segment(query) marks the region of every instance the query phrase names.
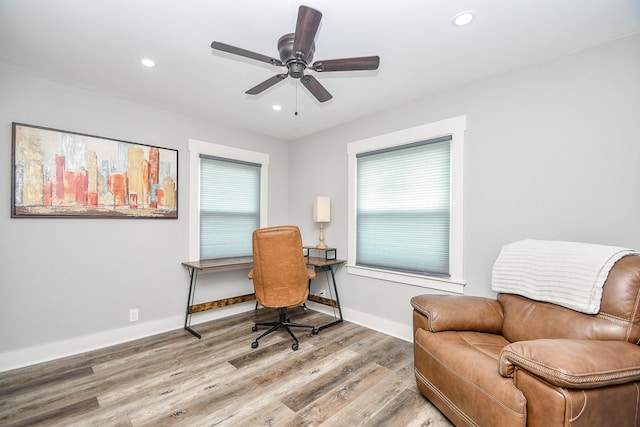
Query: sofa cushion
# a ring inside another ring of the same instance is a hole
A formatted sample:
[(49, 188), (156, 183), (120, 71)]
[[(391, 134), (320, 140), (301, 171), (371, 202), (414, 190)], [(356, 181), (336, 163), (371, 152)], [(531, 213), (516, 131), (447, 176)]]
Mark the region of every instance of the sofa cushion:
[(512, 378), (503, 378), (498, 372), (498, 360), (503, 347), (509, 344), (501, 335), (466, 331), (447, 331), (434, 333), (421, 329), (417, 329), (414, 339), (415, 370), (420, 390), (433, 401), (437, 400), (448, 408), (439, 407), (450, 419), (473, 420), (479, 425), (495, 426), (506, 425), (525, 425), (526, 401), (521, 392), (513, 386)]
[(503, 334), (510, 342), (547, 338), (585, 339), (627, 341), (635, 343), (640, 342), (640, 256), (626, 256), (619, 260), (609, 274), (603, 290), (600, 312), (593, 315), (581, 313), (554, 304), (535, 301), (521, 296), (509, 294), (499, 294), (497, 298), (503, 308), (504, 317)]
[(630, 324), (622, 319), (612, 317), (605, 314), (592, 315), (581, 313), (549, 303), (538, 302), (520, 296), (508, 294), (499, 294), (497, 298), (503, 308), (504, 316), (504, 322), (502, 332), (506, 339), (512, 342), (549, 338), (554, 339), (583, 339), (624, 341), (628, 336)]

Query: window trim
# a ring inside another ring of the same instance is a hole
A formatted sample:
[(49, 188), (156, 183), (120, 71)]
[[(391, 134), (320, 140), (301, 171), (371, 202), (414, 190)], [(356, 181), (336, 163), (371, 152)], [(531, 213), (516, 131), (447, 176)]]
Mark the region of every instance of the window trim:
[[(464, 134), (466, 130), (466, 115), (463, 115), (353, 142), (347, 145), (348, 166), (348, 240), (347, 273), (372, 278), (422, 287), (458, 293), (462, 294), (464, 289), (463, 264), (463, 190)], [(356, 178), (357, 164), (356, 155), (361, 153), (395, 147), (451, 134), (451, 220), (450, 225), (450, 277), (446, 278), (391, 271), (356, 265)]]
[(190, 192), (189, 209), (189, 260), (200, 260), (199, 228), (200, 224), (199, 218), (200, 208), (200, 154), (204, 155), (259, 164), (261, 165), (260, 192), (260, 227), (266, 227), (268, 223), (268, 175), (269, 155), (267, 154), (193, 139), (189, 139), (188, 143), (189, 147), (190, 174), (189, 183)]

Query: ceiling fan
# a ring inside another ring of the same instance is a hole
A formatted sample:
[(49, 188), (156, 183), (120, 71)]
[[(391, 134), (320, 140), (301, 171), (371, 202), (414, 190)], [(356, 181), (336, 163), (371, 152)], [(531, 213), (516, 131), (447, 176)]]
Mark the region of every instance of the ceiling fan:
[(316, 61), (312, 63), (315, 47), (315, 40), (322, 16), (321, 12), (303, 5), (299, 7), (295, 32), (283, 35), (278, 41), (278, 48), (280, 59), (274, 58), (216, 41), (212, 41), (211, 48), (278, 66), (287, 68), (286, 73), (277, 74), (245, 92), (247, 94), (256, 95), (289, 77), (299, 80), (319, 102), (326, 102), (333, 97), (314, 76), (304, 73), (307, 68), (317, 72), (375, 70), (379, 67), (379, 56), (358, 57)]

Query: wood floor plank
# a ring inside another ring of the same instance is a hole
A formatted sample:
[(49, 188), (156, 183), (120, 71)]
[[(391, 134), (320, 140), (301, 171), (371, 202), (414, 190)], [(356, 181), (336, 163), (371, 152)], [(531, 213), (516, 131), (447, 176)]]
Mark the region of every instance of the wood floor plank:
[(283, 365), (272, 364), (266, 369), (258, 374), (253, 380), (258, 384), (266, 386), (277, 381), (287, 381), (287, 378), (295, 377), (301, 374), (307, 375), (316, 374), (322, 369), (323, 364), (322, 360), (327, 357), (337, 354), (342, 350), (349, 349), (352, 356), (358, 354), (350, 350), (349, 345), (366, 337), (370, 337), (373, 339), (372, 331), (349, 324), (346, 324), (337, 326), (333, 329), (324, 331), (312, 340), (313, 347), (306, 346), (291, 355)]
[(393, 419), (396, 425), (411, 426), (451, 425), (442, 414), (433, 407), (424, 404), (425, 400), (423, 396), (417, 394), (409, 390), (404, 390), (399, 394), (380, 411), (376, 414), (374, 418), (367, 423), (367, 426), (388, 426), (388, 420)]
[[(13, 422), (24, 413), (29, 413), (32, 418), (37, 418), (43, 414), (56, 411), (60, 408), (72, 406), (81, 400), (95, 399), (95, 394), (89, 390), (95, 386), (95, 379), (92, 373), (83, 372), (82, 375), (64, 375), (55, 381), (48, 379), (38, 387), (28, 387), (24, 389), (15, 389), (2, 399), (0, 406), (0, 421), (7, 422)], [(20, 412), (14, 409), (20, 407)]]
[(92, 427), (97, 426), (120, 427), (131, 427), (133, 426), (129, 420), (127, 414), (121, 411), (107, 410), (103, 408), (99, 408), (90, 412), (78, 413), (73, 416), (67, 415), (64, 423), (59, 424), (50, 422), (52, 420), (46, 420), (43, 425), (48, 427), (59, 425), (79, 427)]
[(379, 412), (400, 393), (407, 389), (412, 390), (415, 383), (415, 379), (413, 369), (413, 363), (408, 362), (405, 366), (374, 384), (365, 392), (351, 400), (339, 411), (324, 422), (322, 426), (333, 427), (341, 427), (347, 425), (363, 425), (373, 419), (378, 412)]
[(349, 404), (350, 401), (367, 392), (368, 389), (378, 382), (393, 374), (390, 370), (381, 366), (376, 363), (371, 363), (354, 375), (347, 378), (332, 390), (324, 394), (319, 398), (306, 406), (297, 411), (291, 425), (319, 425)]
[[(241, 369), (235, 369), (232, 375), (225, 375), (213, 376), (203, 383), (201, 379), (190, 385), (192, 393), (175, 393), (167, 394), (161, 405), (151, 405), (155, 408), (160, 407), (160, 411), (154, 412), (147, 408), (143, 409), (134, 409), (130, 414), (130, 418), (135, 425), (162, 425), (166, 423), (174, 423), (189, 424), (205, 419), (213, 419), (217, 417), (216, 422), (231, 418), (236, 415), (233, 408), (243, 408), (238, 402), (244, 400), (255, 399), (265, 395), (264, 390), (258, 390), (252, 380), (255, 370), (262, 369), (261, 365), (267, 363), (275, 363), (288, 357), (292, 351), (289, 342), (280, 341), (272, 345), (262, 348), (261, 354), (270, 356), (259, 359), (252, 365), (245, 366)], [(245, 352), (258, 352), (247, 346), (242, 346)], [(232, 366), (229, 362), (225, 365)], [(184, 399), (185, 394), (189, 399)]]
[(69, 423), (71, 419), (80, 414), (84, 414), (93, 410), (99, 409), (99, 404), (95, 398), (90, 398), (62, 407), (56, 409), (45, 413), (30, 417), (23, 418), (18, 421), (11, 422), (11, 426), (25, 426), (48, 425), (58, 424), (63, 425)]
[[(181, 424), (189, 425), (197, 420), (213, 425), (220, 423), (230, 423), (250, 414), (255, 406), (279, 404), (283, 397), (291, 394), (292, 382), (288, 380), (277, 382), (271, 382), (268, 387), (258, 388), (253, 385), (238, 384), (238, 380), (244, 381), (270, 365), (289, 367), (292, 358), (310, 359), (305, 355), (313, 351), (312, 342), (303, 349), (294, 352), (289, 349), (289, 341), (285, 341), (262, 350), (264, 354), (274, 353), (279, 355), (276, 361), (275, 357), (263, 358), (242, 358), (243, 362), (249, 360), (255, 363), (241, 363), (237, 373), (234, 377), (236, 382), (219, 386), (220, 391), (224, 390), (224, 394), (209, 394), (204, 401), (194, 402), (182, 412)], [(304, 383), (312, 380), (314, 376), (300, 372), (293, 381), (296, 387), (301, 387)], [(354, 358), (358, 354), (345, 350), (338, 357)], [(323, 371), (317, 362), (315, 366), (310, 366), (310, 370)], [(247, 406), (238, 406), (238, 399), (246, 402)], [(265, 360), (270, 361), (267, 365), (263, 365)], [(258, 350), (254, 350), (253, 354), (259, 354)], [(295, 371), (287, 368), (287, 373)], [(237, 390), (238, 395), (234, 396)]]
[(4, 398), (8, 395), (13, 394), (30, 392), (28, 391), (51, 385), (53, 383), (60, 383), (75, 378), (94, 374), (91, 366), (83, 366), (83, 367), (59, 370), (47, 373), (43, 372), (32, 377), (24, 377), (11, 383), (7, 380), (0, 390), (0, 398)]
[(19, 383), (14, 383), (0, 389), (0, 411), (9, 403), (15, 404), (11, 400), (11, 396), (16, 396), (37, 393), (45, 388), (56, 387), (56, 385), (71, 381), (78, 378), (85, 378), (93, 374), (93, 369), (90, 367), (80, 367), (82, 368), (59, 372), (52, 375), (42, 376), (38, 378), (32, 378)]
[(249, 415), (243, 417), (240, 412), (236, 417), (227, 419), (216, 424), (216, 427), (258, 426), (285, 426), (291, 422), (296, 414), (279, 401), (273, 403), (269, 402), (262, 405), (254, 405), (252, 401), (250, 405), (243, 405), (248, 409)]
[[(298, 363), (274, 365), (267, 370), (262, 374), (253, 378), (254, 382), (267, 389), (273, 390), (284, 385), (285, 386), (292, 384), (310, 384), (320, 378), (329, 374), (335, 370), (337, 366), (340, 366), (358, 357), (358, 353), (350, 349), (346, 348), (332, 354), (327, 354), (322, 359), (305, 358), (304, 353)], [(295, 387), (290, 390), (290, 399), (294, 399), (293, 395), (298, 392), (304, 395), (309, 387)]]
[[(255, 322), (270, 321), (277, 317), (277, 312), (261, 308), (194, 326), (202, 335), (201, 341), (182, 329), (0, 374), (0, 426), (105, 426), (112, 427), (165, 426), (357, 426), (361, 425), (388, 426), (428, 425), (448, 427), (452, 425), (418, 392), (413, 371), (413, 356), (411, 344), (349, 322), (337, 324), (314, 335), (309, 331), (295, 331), (301, 344), (297, 352), (291, 349), (292, 339), (285, 333), (277, 332), (266, 337), (255, 350), (250, 345), (257, 333), (250, 330)], [(332, 316), (309, 309), (297, 308), (290, 313), (292, 321), (321, 325), (333, 320)]]
[[(348, 348), (351, 350), (353, 346), (361, 350), (356, 352), (357, 356), (346, 361), (338, 365), (333, 366), (330, 371), (314, 380), (305, 387), (285, 398), (283, 402), (294, 411), (298, 411), (338, 385), (347, 377), (353, 375), (368, 364), (380, 360), (386, 360), (388, 353), (393, 353), (398, 343), (390, 337), (372, 335), (371, 337), (356, 342)], [(366, 348), (366, 351), (361, 349)]]
[[(163, 402), (161, 411), (151, 415), (149, 408), (134, 410), (129, 414), (130, 418), (135, 425), (162, 425), (170, 420), (179, 424), (190, 425), (201, 423), (212, 425), (237, 417), (249, 415), (256, 401), (272, 404), (277, 403), (277, 394), (266, 390), (257, 388), (251, 380), (251, 371), (236, 370), (234, 374), (211, 379), (210, 385), (194, 387), (188, 399), (184, 398), (185, 394), (172, 395)], [(251, 402), (251, 406), (246, 406), (240, 402), (247, 403)]]
[(219, 364), (212, 366), (202, 366), (197, 369), (180, 371), (178, 376), (173, 371), (160, 375), (151, 375), (141, 378), (134, 382), (128, 382), (121, 385), (111, 387), (105, 392), (98, 395), (98, 399), (102, 407), (133, 408), (141, 405), (153, 407), (157, 406), (166, 401), (168, 397), (175, 396), (190, 395), (190, 393), (201, 388), (214, 387), (218, 378), (223, 378), (234, 374), (234, 368), (228, 364)]

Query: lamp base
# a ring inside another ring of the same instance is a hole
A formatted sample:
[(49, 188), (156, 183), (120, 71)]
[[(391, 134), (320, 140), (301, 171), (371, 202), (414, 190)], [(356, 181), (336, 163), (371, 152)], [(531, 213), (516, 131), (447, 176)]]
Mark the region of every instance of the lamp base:
[(316, 246), (316, 249), (326, 249), (328, 248), (326, 244), (324, 243), (323, 224), (324, 223), (320, 223), (320, 227), (319, 242)]

